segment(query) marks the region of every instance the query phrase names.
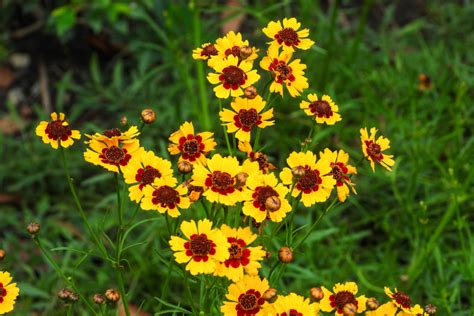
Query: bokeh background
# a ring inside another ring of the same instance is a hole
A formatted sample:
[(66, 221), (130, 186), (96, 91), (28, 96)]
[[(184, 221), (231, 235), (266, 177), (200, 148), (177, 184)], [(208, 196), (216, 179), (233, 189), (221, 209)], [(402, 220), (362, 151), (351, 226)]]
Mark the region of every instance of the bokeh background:
[[(22, 290), (14, 315), (63, 315), (65, 311), (54, 295), (64, 284), (45, 262), (24, 229), (31, 220), (42, 224), (42, 238), (59, 263), (88, 295), (115, 286), (111, 269), (88, 252), (91, 246), (67, 188), (58, 154), (34, 135), (34, 126), (53, 110), (66, 112), (73, 125), (88, 133), (119, 126), (124, 115), (130, 123), (138, 123), (140, 110), (151, 106), (157, 113), (157, 123), (144, 129), (143, 146), (168, 159), (167, 138), (185, 120), (192, 120), (198, 128), (202, 126), (199, 72), (206, 67), (191, 59), (191, 50), (202, 43), (211, 42), (230, 30), (239, 31), (263, 53), (266, 39), (261, 30), (269, 21), (294, 16), (308, 29), (317, 46), (297, 54), (308, 67), (309, 92), (329, 93), (339, 106), (343, 120), (334, 126), (319, 128), (310, 148), (317, 152), (325, 147), (347, 150), (356, 162), (360, 157), (359, 128), (377, 126), (390, 140), (397, 163), (392, 173), (379, 169), (373, 174), (367, 162), (360, 165), (356, 179), (358, 195), (331, 211), (295, 255), (295, 263), (288, 266), (278, 288), (307, 295), (309, 288), (321, 284), (327, 286), (339, 281), (354, 280), (366, 295), (383, 298), (383, 286), (397, 287), (411, 294), (415, 302), (437, 304), (440, 315), (474, 315), (474, 293), (474, 173), (473, 169), (474, 147), (474, 4), (470, 1), (377, 1), (373, 0), (217, 1), (145, 0), (132, 2), (105, 0), (90, 1), (2, 0), (0, 7), (0, 246), (8, 254), (0, 264), (0, 270), (11, 271)], [(166, 292), (169, 303), (178, 304), (182, 297), (182, 282), (178, 274), (164, 287), (162, 280), (167, 272), (162, 263), (171, 255), (160, 232), (165, 225), (159, 220), (133, 233), (129, 244), (140, 243), (125, 254), (131, 266), (125, 274), (132, 304), (143, 309), (144, 315), (153, 314), (159, 302), (153, 298)], [(80, 142), (67, 151), (73, 176), (91, 221), (108, 232), (114, 230), (114, 183), (111, 175), (83, 161), (84, 144)], [(300, 100), (286, 97), (274, 103), (277, 125), (263, 131), (261, 141), (274, 164), (283, 167), (289, 152), (299, 149), (312, 123), (298, 107)], [(211, 124), (222, 150), (226, 147), (217, 116), (218, 105), (210, 85), (205, 82)], [(295, 219), (298, 226), (304, 226), (316, 210), (300, 208)], [(275, 255), (265, 263), (264, 275), (276, 259)], [(273, 251), (283, 242), (276, 238)], [(153, 215), (140, 213), (139, 220)]]

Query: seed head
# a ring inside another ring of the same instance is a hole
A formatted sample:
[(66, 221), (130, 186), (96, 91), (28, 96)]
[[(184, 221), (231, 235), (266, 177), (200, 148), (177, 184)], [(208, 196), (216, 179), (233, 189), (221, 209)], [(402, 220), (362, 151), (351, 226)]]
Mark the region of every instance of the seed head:
[(248, 174), (244, 172), (240, 172), (235, 176), (236, 182), (236, 186), (239, 188), (244, 187), (246, 183), (246, 181), (249, 176)]
[(292, 250), (288, 247), (286, 246), (284, 246), (280, 248), (279, 251), (278, 256), (279, 254), (279, 260), (283, 263), (291, 263), (294, 259)]
[(268, 290), (264, 292), (263, 297), (267, 302), (272, 303), (277, 299), (277, 290), (273, 288), (269, 288)]
[(120, 294), (118, 290), (114, 289), (110, 288), (112, 289), (107, 289), (105, 293), (105, 298), (106, 298), (108, 303), (117, 303), (120, 299)]
[(254, 50), (250, 47), (246, 45), (240, 47), (240, 56), (242, 59), (246, 59), (252, 55), (253, 51)]
[(356, 305), (352, 303), (347, 303), (349, 304), (344, 305), (343, 310), (343, 315), (348, 316), (354, 316), (357, 312), (357, 307)]
[(105, 303), (105, 296), (101, 294), (95, 294), (93, 297), (93, 299), (94, 303), (100, 305)]
[(27, 230), (29, 234), (33, 237), (34, 237), (39, 233), (40, 229), (40, 224), (36, 223), (37, 222), (32, 222), (27, 226)]
[(178, 163), (178, 171), (183, 174), (187, 174), (191, 172), (193, 169), (193, 168), (192, 164), (187, 161), (183, 160)]
[(0, 250), (0, 261), (1, 261), (5, 258), (6, 254), (5, 250), (1, 249)]
[(379, 302), (373, 297), (369, 297), (366, 303), (366, 305), (368, 310), (376, 310), (379, 306)]
[(436, 306), (432, 304), (429, 304), (425, 306), (425, 312), (430, 315), (432, 315), (436, 314), (437, 311), (437, 307)]
[(324, 293), (320, 287), (314, 287), (310, 289), (310, 294), (314, 301), (318, 302), (324, 297)]
[(147, 124), (153, 124), (156, 119), (156, 113), (151, 109), (147, 108), (141, 111), (141, 118), (144, 123)]
[(275, 196), (269, 196), (265, 201), (265, 207), (268, 211), (273, 212), (279, 210), (281, 206), (281, 202), (279, 198)]

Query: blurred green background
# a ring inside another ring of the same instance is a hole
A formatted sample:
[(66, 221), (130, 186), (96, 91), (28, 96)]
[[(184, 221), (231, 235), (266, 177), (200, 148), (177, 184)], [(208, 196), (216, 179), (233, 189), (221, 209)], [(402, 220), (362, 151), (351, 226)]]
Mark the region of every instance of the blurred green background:
[[(0, 268), (11, 272), (22, 290), (14, 315), (63, 315), (66, 311), (54, 295), (64, 284), (45, 262), (25, 231), (26, 224), (34, 220), (42, 224), (42, 239), (60, 264), (88, 296), (116, 285), (110, 267), (87, 253), (91, 246), (69, 193), (57, 152), (45, 145), (34, 134), (35, 125), (53, 110), (66, 112), (73, 126), (90, 133), (118, 126), (125, 115), (130, 123), (138, 124), (140, 110), (151, 106), (157, 113), (157, 123), (145, 128), (141, 143), (167, 159), (167, 138), (185, 119), (202, 128), (202, 101), (199, 97), (199, 63), (191, 59), (191, 50), (202, 43), (212, 42), (229, 30), (237, 30), (264, 54), (266, 38), (261, 30), (269, 21), (294, 16), (308, 29), (317, 46), (296, 55), (308, 66), (309, 92), (329, 93), (339, 106), (343, 120), (334, 126), (320, 126), (310, 148), (318, 152), (326, 147), (347, 150), (356, 162), (360, 157), (359, 128), (376, 126), (390, 139), (397, 163), (391, 174), (379, 168), (373, 174), (367, 163), (360, 165), (356, 181), (358, 194), (331, 211), (295, 255), (295, 263), (287, 266), (281, 283), (272, 285), (282, 291), (296, 291), (306, 296), (310, 287), (350, 280), (356, 281), (362, 293), (384, 300), (383, 286), (396, 287), (411, 294), (415, 302), (437, 304), (440, 315), (472, 315), (474, 311), (474, 191), (473, 187), (474, 129), (474, 4), (470, 1), (373, 1), (369, 0), (325, 1), (302, 0), (298, 1), (151, 1), (77, 1), (2, 0), (0, 7), (0, 246), (7, 254)], [(130, 265), (125, 274), (132, 304), (151, 314), (156, 310), (161, 293), (167, 293), (167, 301), (177, 305), (182, 299), (182, 279), (176, 273), (168, 286), (162, 282), (170, 252), (162, 235), (164, 221), (156, 221), (133, 232), (128, 244), (141, 243), (124, 254)], [(68, 158), (79, 193), (92, 222), (113, 235), (115, 198), (113, 176), (83, 161), (84, 146), (81, 141), (68, 151)], [(261, 141), (274, 164), (282, 168), (289, 153), (299, 149), (312, 123), (299, 108), (300, 99), (286, 97), (275, 102), (276, 126), (263, 131)], [(205, 84), (211, 123), (221, 149), (225, 148), (217, 113), (218, 105), (210, 84)], [(306, 225), (317, 210), (300, 208), (296, 217), (296, 226)], [(275, 252), (285, 239), (280, 237), (272, 241), (274, 255), (264, 263), (263, 276), (277, 259)], [(424, 74), (431, 79), (431, 86), (424, 90), (419, 89), (419, 74)], [(255, 67), (264, 78), (268, 77), (256, 62)], [(155, 215), (141, 212), (139, 220)]]

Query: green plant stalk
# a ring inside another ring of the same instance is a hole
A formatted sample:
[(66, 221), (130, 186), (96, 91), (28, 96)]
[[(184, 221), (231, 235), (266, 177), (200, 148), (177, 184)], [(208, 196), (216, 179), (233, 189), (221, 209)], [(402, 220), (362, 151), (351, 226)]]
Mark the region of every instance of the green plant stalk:
[(84, 223), (85, 224), (97, 247), (104, 257), (104, 258), (108, 258), (108, 254), (104, 246), (91, 226), (83, 209), (81, 203), (71, 179), (63, 147), (60, 147), (61, 158), (68, 185), (71, 193), (73, 197), (77, 208)]
[(87, 299), (84, 298), (84, 297), (79, 291), (75, 285), (71, 280), (71, 279), (66, 276), (62, 270), (46, 250), (42, 245), (40, 240), (36, 235), (33, 239), (33, 240), (38, 247), (42, 253), (46, 258), (48, 262), (65, 282), (68, 286), (72, 288), (79, 296), (81, 301), (83, 301), (86, 305), (90, 311), (92, 311), (94, 315), (97, 314), (95, 310)]
[[(233, 151), (232, 151), (228, 135), (226, 125), (223, 125), (223, 128), (225, 139), (229, 153), (230, 156), (233, 156)], [(222, 102), (220, 98), (219, 101), (219, 112), (222, 111)]]
[[(168, 293), (169, 291), (168, 287), (169, 281), (171, 274), (172, 270), (173, 258), (173, 254), (170, 258), (166, 277), (164, 282), (163, 285), (161, 293), (161, 300), (165, 301)], [(161, 301), (159, 305), (158, 304), (157, 312), (161, 311), (162, 305)]]
[(185, 279), (184, 277), (185, 286), (187, 294), (189, 297), (190, 302), (193, 313), (194, 315), (196, 312), (196, 308), (194, 300), (189, 284), (188, 277), (188, 275), (185, 271)]
[[(253, 148), (253, 151), (257, 151), (258, 147), (259, 147), (259, 142), (261, 135), (262, 128), (257, 128), (254, 144), (252, 148)], [(266, 99), (266, 103), (262, 111), (263, 112), (268, 108), (269, 108), (272, 103), (276, 100), (276, 97), (272, 99), (270, 99), (272, 95), (269, 91)], [(267, 82), (268, 83), (264, 86), (268, 86), (268, 85), (271, 81), (271, 80)]]

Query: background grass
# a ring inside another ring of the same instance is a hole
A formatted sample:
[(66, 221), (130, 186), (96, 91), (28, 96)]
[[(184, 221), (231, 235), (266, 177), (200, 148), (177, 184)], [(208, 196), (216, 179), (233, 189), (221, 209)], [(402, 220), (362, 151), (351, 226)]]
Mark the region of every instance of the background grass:
[[(3, 59), (16, 52), (28, 52), (34, 65), (42, 58), (46, 60), (51, 78), (51, 90), (54, 109), (66, 112), (72, 123), (86, 133), (117, 126), (124, 115), (132, 122), (138, 123), (138, 113), (144, 106), (154, 108), (158, 114), (157, 122), (145, 130), (142, 140), (143, 146), (168, 159), (167, 138), (184, 120), (193, 120), (198, 127), (204, 124), (199, 95), (198, 66), (190, 54), (196, 42), (211, 42), (220, 36), (219, 28), (234, 16), (245, 14), (241, 29), (246, 39), (263, 50), (265, 38), (260, 29), (269, 21), (294, 16), (310, 29), (317, 46), (298, 55), (308, 66), (309, 92), (329, 93), (340, 107), (343, 121), (332, 127), (319, 127), (310, 147), (314, 152), (329, 147), (349, 151), (355, 163), (361, 157), (358, 128), (377, 126), (391, 141), (397, 163), (393, 172), (371, 172), (366, 162), (360, 165), (356, 180), (358, 194), (331, 211), (295, 255), (296, 263), (286, 266), (281, 283), (272, 285), (283, 292), (296, 291), (307, 296), (309, 288), (320, 284), (329, 286), (338, 281), (355, 280), (364, 294), (383, 298), (383, 286), (397, 287), (411, 294), (415, 302), (437, 304), (440, 315), (472, 315), (474, 311), (474, 269), (473, 206), (474, 109), (473, 105), (474, 61), (473, 3), (458, 1), (329, 1), (253, 1), (235, 9), (228, 18), (220, 18), (226, 4), (206, 1), (193, 6), (184, 1), (142, 1), (135, 4), (134, 10), (119, 16), (120, 26), (102, 18), (100, 28), (113, 43), (120, 43), (122, 49), (110, 56), (85, 45), (81, 33), (94, 27), (94, 20), (84, 13), (85, 22), (76, 24), (59, 36), (57, 24), (49, 15), (61, 2), (41, 6), (48, 20), (39, 32), (19, 40), (11, 38), (9, 32), (20, 23), (26, 23), (39, 2), (30, 1), (22, 6), (7, 1), (1, 11)], [(86, 255), (91, 246), (68, 191), (58, 155), (34, 136), (34, 126), (48, 115), (36, 97), (29, 104), (34, 114), (29, 118), (22, 117), (17, 106), (3, 98), (2, 116), (23, 124), (15, 135), (0, 134), (0, 193), (19, 197), (18, 202), (1, 203), (0, 247), (7, 251), (7, 258), (0, 263), (1, 270), (11, 270), (22, 291), (14, 316), (38, 313), (45, 315), (65, 314), (55, 297), (56, 291), (65, 285), (45, 262), (24, 231), (30, 220), (41, 222), (44, 241), (60, 264), (88, 296), (114, 286), (113, 273), (102, 261)], [(151, 313), (159, 303), (153, 298), (167, 292), (167, 301), (178, 305), (182, 300), (182, 278), (174, 271), (170, 284), (162, 284), (170, 252), (161, 233), (165, 226), (163, 219), (145, 224), (131, 234), (126, 244), (136, 246), (124, 254), (130, 265), (126, 273), (131, 302)], [(74, 179), (92, 222), (113, 235), (115, 198), (113, 176), (82, 161), (83, 143), (67, 152)], [(299, 149), (309, 130), (311, 122), (298, 108), (299, 101), (286, 97), (275, 102), (277, 126), (263, 130), (261, 142), (276, 165), (283, 167), (289, 152)], [(211, 124), (216, 133), (221, 150), (225, 148), (217, 114), (218, 106), (210, 85), (205, 83)], [(43, 37), (54, 38), (58, 49), (53, 53), (40, 49), (38, 55), (31, 54), (36, 40)], [(319, 209), (300, 208), (295, 218), (298, 227), (315, 218)], [(264, 275), (277, 259), (275, 250), (285, 242), (283, 234), (270, 242), (273, 256), (265, 262)], [(419, 92), (417, 78), (420, 73), (430, 75), (434, 89)], [(141, 212), (138, 220), (157, 216)], [(134, 210), (130, 202), (128, 215)]]

